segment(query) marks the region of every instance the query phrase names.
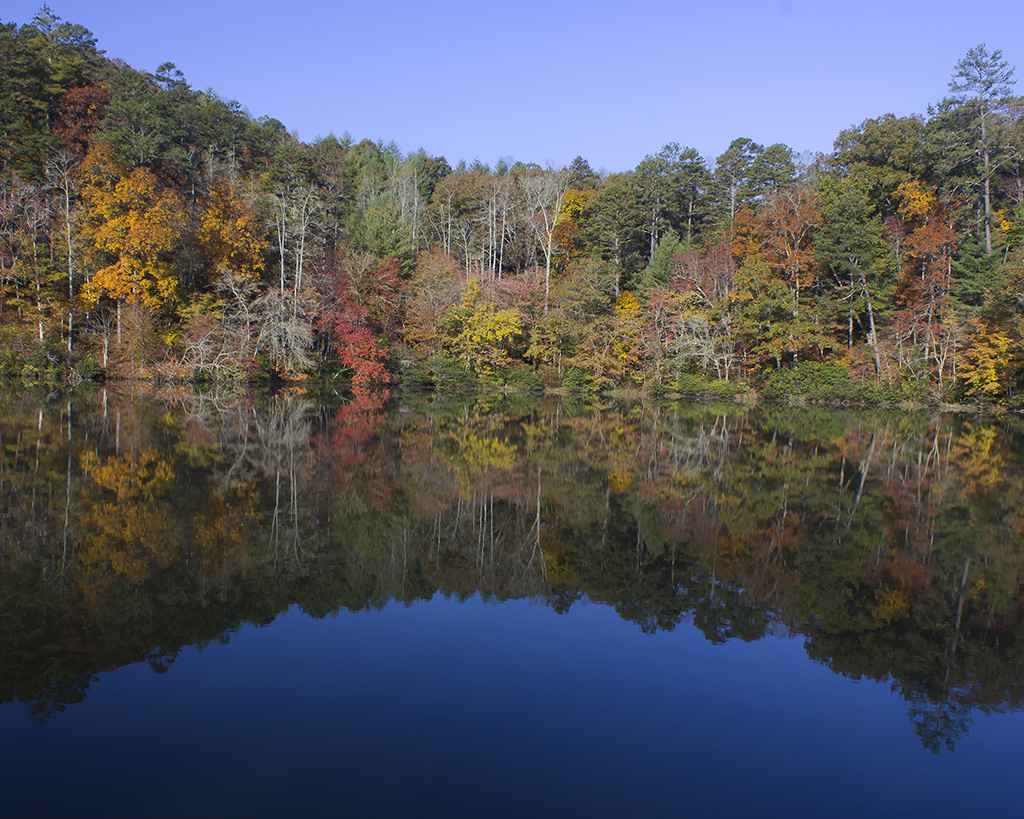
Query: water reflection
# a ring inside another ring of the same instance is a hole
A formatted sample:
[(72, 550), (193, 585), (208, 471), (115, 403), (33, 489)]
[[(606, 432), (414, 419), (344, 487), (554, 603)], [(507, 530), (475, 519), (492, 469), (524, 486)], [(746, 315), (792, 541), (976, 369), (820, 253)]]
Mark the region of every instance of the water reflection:
[(1021, 434), (1016, 422), (934, 415), (678, 405), (581, 406), (549, 399), (495, 398), (475, 403), (424, 401), (414, 405), (368, 395), (332, 407), (298, 396), (240, 400), (173, 392), (145, 398), (110, 393), (44, 404), (8, 396), (0, 429), (0, 657), (0, 701), (23, 701), (40, 722), (84, 698), (97, 672), (145, 659), (162, 674), (182, 647), (226, 639), (242, 622), (266, 622), (293, 604), (314, 616), (448, 595), (538, 599), (562, 613), (582, 598), (606, 604), (647, 633), (691, 622), (713, 643), (785, 634), (803, 637), (809, 657), (848, 677), (888, 681), (907, 700), (910, 729), (930, 751), (950, 750), (969, 729), (973, 712), (1017, 709), (1021, 703), (1024, 570)]

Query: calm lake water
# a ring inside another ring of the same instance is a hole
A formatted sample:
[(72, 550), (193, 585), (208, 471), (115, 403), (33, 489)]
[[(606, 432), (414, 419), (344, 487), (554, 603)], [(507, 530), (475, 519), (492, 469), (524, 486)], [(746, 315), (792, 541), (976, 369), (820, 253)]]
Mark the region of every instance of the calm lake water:
[(111, 393), (45, 400), (0, 398), (0, 779), (4, 816), (432, 815), (964, 816), (1017, 814), (1024, 748), (1024, 425), (1017, 419), (721, 405), (590, 404), (529, 397), (401, 402), (372, 396), (327, 406), (300, 396), (221, 400), (181, 393), (142, 397)]

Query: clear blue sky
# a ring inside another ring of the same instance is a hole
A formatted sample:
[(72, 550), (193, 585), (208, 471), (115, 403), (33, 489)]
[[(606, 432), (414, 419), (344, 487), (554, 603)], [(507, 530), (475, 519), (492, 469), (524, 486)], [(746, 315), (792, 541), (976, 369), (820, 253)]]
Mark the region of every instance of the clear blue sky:
[[(49, 7), (64, 19), (91, 28), (107, 55), (149, 72), (165, 61), (175, 62), (193, 88), (211, 88), (225, 99), (236, 99), (254, 116), (274, 116), (307, 142), (331, 132), (396, 142), (406, 153), (421, 147), (452, 162), (477, 158), (492, 165), (501, 156), (560, 167), (582, 154), (596, 169), (627, 170), (671, 140), (713, 159), (737, 136), (764, 143), (783, 142), (797, 151), (828, 151), (840, 130), (880, 114), (918, 114), (945, 95), (954, 64), (970, 47), (984, 42), (1018, 68), (1024, 94), (1024, 1), (973, 4), (963, 0), (859, 0), (845, 4), (828, 0), (734, 0), (720, 3), (661, 0), (607, 2), (404, 0), (254, 0), (244, 3), (192, 0), (156, 4), (143, 0), (52, 0)], [(42, 4), (36, 0), (2, 0), (0, 20), (27, 23)]]

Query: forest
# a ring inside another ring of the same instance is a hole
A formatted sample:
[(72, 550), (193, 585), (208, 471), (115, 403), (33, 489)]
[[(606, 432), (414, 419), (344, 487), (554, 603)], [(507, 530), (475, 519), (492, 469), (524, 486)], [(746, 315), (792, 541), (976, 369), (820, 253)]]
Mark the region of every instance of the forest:
[(789, 146), (736, 138), (712, 161), (677, 143), (665, 144), (627, 172), (597, 173), (583, 156), (561, 169), (508, 159), (456, 163), (420, 150), (405, 154), (396, 144), (329, 135), (304, 144), (275, 118), (253, 118), (240, 104), (193, 88), (172, 62), (148, 73), (106, 56), (87, 27), (62, 20), (45, 5), (28, 24), (0, 23), (0, 368), (8, 376), (66, 385), (103, 377), (226, 386), (269, 381), (331, 383), (361, 392), (395, 383), (411, 388), (544, 390), (763, 397), (875, 403), (959, 403), (1019, 407), (1024, 360), (1024, 100), (1014, 96), (1014, 72), (998, 50), (975, 45), (951, 69), (947, 97), (917, 116), (880, 115), (839, 133), (830, 155), (798, 156)]

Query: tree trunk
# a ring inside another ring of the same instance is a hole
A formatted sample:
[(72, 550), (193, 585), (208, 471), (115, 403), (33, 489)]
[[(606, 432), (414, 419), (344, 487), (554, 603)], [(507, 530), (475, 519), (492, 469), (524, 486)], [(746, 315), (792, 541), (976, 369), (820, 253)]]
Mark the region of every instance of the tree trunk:
[(984, 170), (984, 198), (985, 210), (984, 219), (986, 246), (987, 255), (992, 255), (991, 232), (991, 208), (989, 167), (990, 163), (984, 105), (983, 102), (981, 113), (982, 147)]
[(861, 282), (869, 317), (869, 340), (873, 350), (876, 376), (881, 375), (881, 362), (878, 347), (875, 323), (873, 309), (870, 296), (863, 271), (861, 271)]

